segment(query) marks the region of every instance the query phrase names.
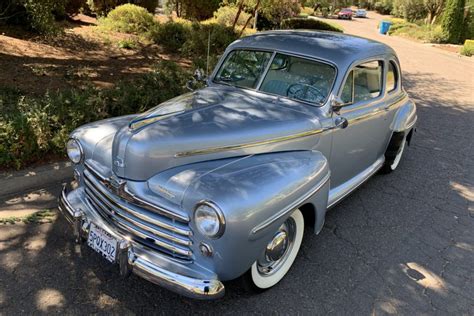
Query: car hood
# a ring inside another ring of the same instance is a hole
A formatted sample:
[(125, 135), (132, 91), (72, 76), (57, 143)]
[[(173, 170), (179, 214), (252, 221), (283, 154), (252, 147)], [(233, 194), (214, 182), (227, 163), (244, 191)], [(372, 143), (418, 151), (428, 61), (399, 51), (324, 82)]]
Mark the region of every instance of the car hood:
[[(308, 137), (312, 132), (320, 130), (321, 126), (315, 115), (316, 108), (296, 102), (264, 94), (254, 91), (229, 87), (215, 86), (205, 88), (192, 93), (185, 94), (165, 102), (141, 115), (132, 118), (113, 135), (102, 139), (102, 146), (97, 146), (102, 152), (93, 154), (94, 159), (98, 162), (109, 161), (112, 169), (117, 176), (131, 180), (144, 181), (164, 170), (177, 166), (200, 161), (287, 150), (308, 150), (317, 145), (317, 137)], [(107, 141), (111, 150), (105, 150)]]

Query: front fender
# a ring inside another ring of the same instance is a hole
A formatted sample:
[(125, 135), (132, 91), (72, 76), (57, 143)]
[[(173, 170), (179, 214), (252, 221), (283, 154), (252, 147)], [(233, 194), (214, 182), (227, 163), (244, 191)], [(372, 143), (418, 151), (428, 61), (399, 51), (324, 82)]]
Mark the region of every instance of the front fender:
[(236, 278), (245, 272), (261, 253), (277, 229), (295, 209), (308, 201), (313, 201), (318, 214), (316, 221), (322, 226), (327, 204), (329, 185), (329, 171), (327, 159), (318, 151), (293, 151), (247, 156), (232, 161), (202, 175), (195, 181), (188, 186), (183, 196), (182, 207), (188, 210), (193, 210), (196, 204), (202, 200), (211, 200), (219, 206), (224, 213), (226, 221), (226, 228), (222, 237), (215, 240), (199, 235), (193, 220), (191, 226), (195, 234), (195, 244), (205, 242), (213, 248), (214, 254), (212, 258), (199, 258), (216, 273), (222, 281)]
[(410, 130), (415, 124), (417, 120), (416, 105), (412, 100), (407, 98), (406, 102), (398, 109), (392, 124), (391, 128), (393, 132), (404, 132)]

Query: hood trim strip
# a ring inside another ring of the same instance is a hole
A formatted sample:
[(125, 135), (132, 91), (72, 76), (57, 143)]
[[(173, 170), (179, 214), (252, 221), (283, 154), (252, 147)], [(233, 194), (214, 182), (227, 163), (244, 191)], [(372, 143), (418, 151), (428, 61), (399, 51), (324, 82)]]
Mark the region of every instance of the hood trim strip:
[(209, 154), (225, 151), (237, 150), (252, 147), (271, 144), (281, 142), (287, 141), (310, 136), (322, 133), (326, 131), (335, 128), (333, 127), (327, 127), (303, 132), (295, 134), (284, 136), (262, 141), (251, 142), (242, 144), (214, 147), (203, 149), (193, 150), (189, 151), (179, 152), (175, 154), (175, 158), (185, 157), (189, 156)]

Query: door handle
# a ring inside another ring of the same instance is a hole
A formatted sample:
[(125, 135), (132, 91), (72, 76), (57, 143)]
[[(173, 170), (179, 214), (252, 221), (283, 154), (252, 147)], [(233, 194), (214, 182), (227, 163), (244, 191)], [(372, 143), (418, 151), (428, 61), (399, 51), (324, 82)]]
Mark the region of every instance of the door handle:
[(348, 120), (346, 118), (342, 117), (337, 117), (335, 120), (335, 127), (343, 129), (347, 127), (349, 124)]

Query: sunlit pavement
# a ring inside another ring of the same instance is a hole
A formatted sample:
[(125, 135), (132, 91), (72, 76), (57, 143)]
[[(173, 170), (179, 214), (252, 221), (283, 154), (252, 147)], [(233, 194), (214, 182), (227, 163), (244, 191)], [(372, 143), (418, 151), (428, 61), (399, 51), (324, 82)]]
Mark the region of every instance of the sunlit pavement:
[(417, 102), (419, 114), (418, 131), (397, 172), (386, 176), (377, 175), (329, 213), (325, 228), (318, 237), (307, 232), (301, 252), (289, 274), (276, 288), (255, 296), (244, 293), (235, 283), (227, 284), (227, 294), (222, 300), (210, 302), (188, 300), (133, 276), (125, 280), (120, 279), (116, 268), (85, 247), (76, 246), (67, 235), (70, 231), (62, 217), (49, 224), (20, 224), (0, 226), (0, 314), (9, 315), (34, 312), (101, 313), (107, 312), (131, 314), (148, 313), (241, 313), (368, 314), (474, 314), (474, 74), (473, 60), (403, 39), (379, 35), (376, 28), (378, 16), (370, 13), (368, 19), (336, 22), (343, 25), (346, 32), (377, 39), (391, 45), (399, 55), (404, 73), (404, 83), (409, 93)]

